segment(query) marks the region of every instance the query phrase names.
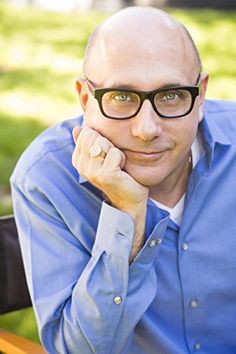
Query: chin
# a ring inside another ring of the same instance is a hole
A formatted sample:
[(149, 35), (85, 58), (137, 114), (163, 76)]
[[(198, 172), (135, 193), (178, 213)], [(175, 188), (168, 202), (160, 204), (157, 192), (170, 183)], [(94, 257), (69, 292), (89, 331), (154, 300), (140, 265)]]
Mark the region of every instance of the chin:
[(163, 169), (161, 172), (157, 167), (143, 166), (138, 167), (136, 166), (132, 168), (127, 166), (127, 168), (125, 165), (125, 171), (139, 183), (147, 187), (155, 186), (156, 185), (162, 182), (165, 178), (164, 174), (163, 173)]

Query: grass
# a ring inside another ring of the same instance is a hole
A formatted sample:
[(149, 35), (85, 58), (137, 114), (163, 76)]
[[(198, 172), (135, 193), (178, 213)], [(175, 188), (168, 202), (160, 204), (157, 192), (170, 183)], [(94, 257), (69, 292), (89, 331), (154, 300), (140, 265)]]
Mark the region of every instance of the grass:
[(25, 337), (35, 342), (36, 342), (40, 343), (34, 314), (32, 308), (28, 308), (23, 310), (12, 312), (8, 314), (2, 315), (0, 318), (0, 327)]
[(198, 46), (203, 63), (204, 69), (206, 71), (210, 74), (210, 78), (207, 96), (211, 98), (235, 99), (236, 69), (236, 36), (234, 35), (236, 31), (236, 11), (222, 11), (204, 10), (186, 11), (176, 10), (174, 13), (178, 19), (184, 23), (189, 29)]
[[(12, 212), (11, 202), (9, 198), (9, 177), (17, 160), (22, 152), (34, 137), (48, 125), (66, 117), (78, 115), (81, 111), (75, 92), (74, 84), (76, 77), (81, 74), (81, 67), (84, 48), (89, 34), (108, 14), (99, 12), (58, 14), (40, 10), (32, 7), (19, 9), (0, 3), (0, 31), (1, 35), (0, 40), (0, 98), (1, 102), (0, 115), (0, 200), (0, 215)], [(204, 69), (210, 73), (211, 77), (209, 86), (208, 97), (219, 97), (229, 99), (235, 99), (236, 55), (236, 11), (227, 12), (208, 10), (184, 10), (172, 9), (169, 11), (188, 27), (198, 46), (204, 65)], [(7, 328), (34, 340), (38, 340), (36, 326), (32, 309), (28, 309), (19, 312), (6, 315), (0, 317), (0, 326)]]

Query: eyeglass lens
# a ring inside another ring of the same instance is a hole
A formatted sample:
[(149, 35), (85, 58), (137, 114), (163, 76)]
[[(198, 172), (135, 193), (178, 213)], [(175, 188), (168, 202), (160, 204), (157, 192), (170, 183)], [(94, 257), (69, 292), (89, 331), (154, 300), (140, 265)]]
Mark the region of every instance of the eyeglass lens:
[[(136, 114), (140, 108), (141, 100), (138, 94), (134, 92), (120, 91), (108, 91), (103, 95), (102, 100), (102, 105), (104, 113), (109, 116), (115, 118), (120, 119), (131, 116)], [(157, 111), (162, 115), (168, 117), (173, 117), (187, 113), (191, 106), (192, 102), (192, 98), (191, 94), (188, 90), (184, 89), (171, 89), (157, 92), (154, 98), (154, 104)]]

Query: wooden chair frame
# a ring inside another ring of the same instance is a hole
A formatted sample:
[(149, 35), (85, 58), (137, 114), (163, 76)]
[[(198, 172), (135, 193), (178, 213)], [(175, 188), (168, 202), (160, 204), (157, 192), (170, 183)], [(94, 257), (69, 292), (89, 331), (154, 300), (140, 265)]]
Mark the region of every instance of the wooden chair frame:
[(7, 331), (6, 330), (0, 329), (0, 350), (2, 353), (9, 354), (46, 354), (46, 352), (41, 345), (33, 342), (27, 339)]

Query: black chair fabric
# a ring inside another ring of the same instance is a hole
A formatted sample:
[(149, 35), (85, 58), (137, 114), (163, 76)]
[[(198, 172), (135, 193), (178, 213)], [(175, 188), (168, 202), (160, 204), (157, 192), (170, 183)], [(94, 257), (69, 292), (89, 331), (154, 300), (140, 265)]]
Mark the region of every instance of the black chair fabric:
[(25, 274), (24, 270), (15, 221), (13, 216), (9, 216), (5, 217), (0, 217), (0, 288), (0, 314), (25, 308), (31, 306), (31, 302), (26, 282)]

